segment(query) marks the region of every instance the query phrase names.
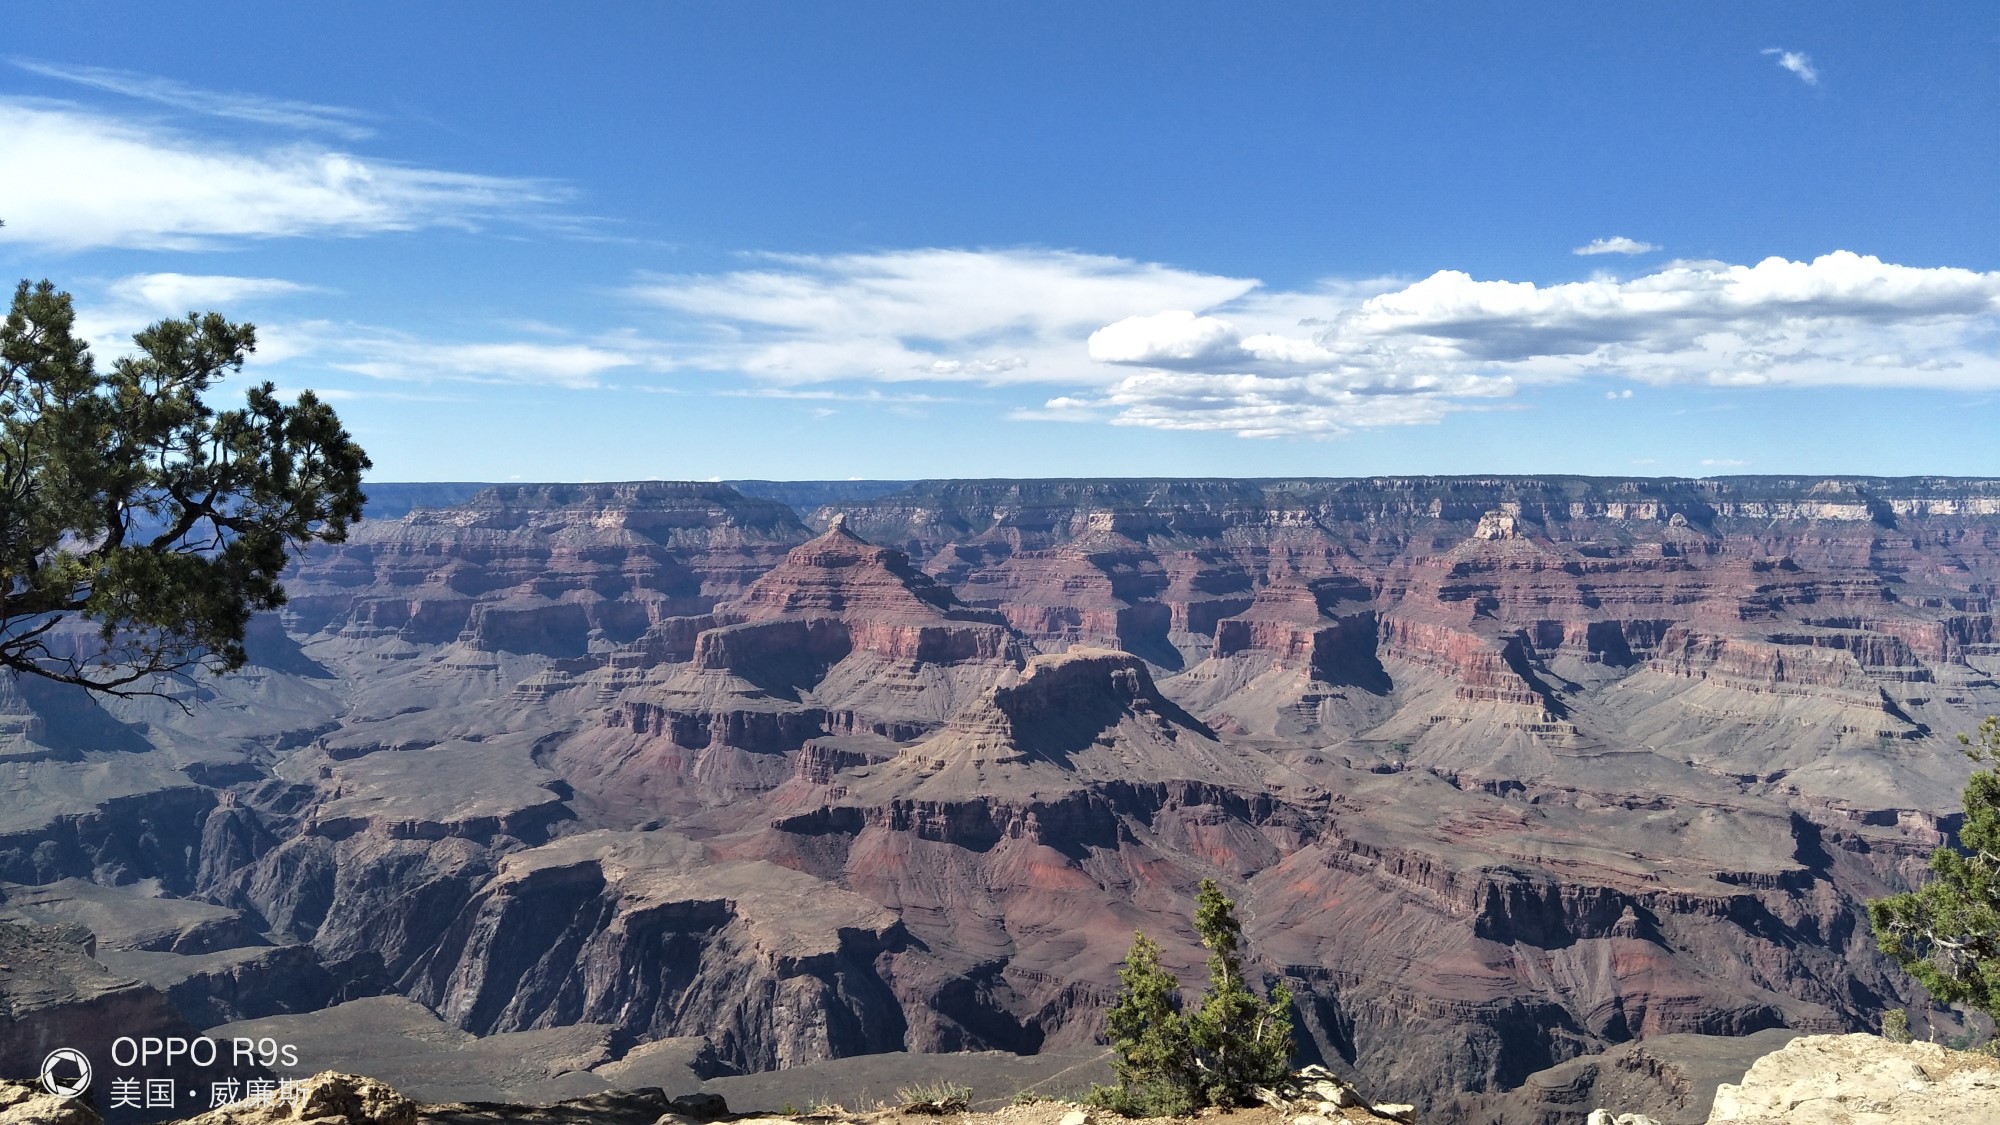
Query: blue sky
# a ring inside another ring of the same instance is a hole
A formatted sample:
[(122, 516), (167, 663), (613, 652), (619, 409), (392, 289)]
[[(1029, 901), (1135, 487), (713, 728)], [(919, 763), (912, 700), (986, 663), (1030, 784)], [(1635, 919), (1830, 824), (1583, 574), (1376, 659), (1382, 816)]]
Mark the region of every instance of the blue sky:
[(1985, 3), (1293, 4), (1022, 4), (230, 5), (16, 4), (0, 9), (0, 271), (69, 288), (102, 352), (157, 316), (209, 307), (260, 326), (254, 376), (330, 395), (387, 480), (1545, 472), (1708, 475), (1745, 472), (1994, 474), (2000, 384), (2000, 6)]

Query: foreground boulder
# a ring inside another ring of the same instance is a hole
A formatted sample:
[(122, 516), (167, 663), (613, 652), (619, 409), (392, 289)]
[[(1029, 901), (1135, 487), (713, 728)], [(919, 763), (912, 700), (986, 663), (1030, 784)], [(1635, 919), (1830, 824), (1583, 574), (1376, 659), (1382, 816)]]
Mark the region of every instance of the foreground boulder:
[(1898, 1044), (1867, 1034), (1802, 1037), (1754, 1062), (1740, 1084), (1719, 1086), (1708, 1125), (1915, 1125), (1925, 1123), (2000, 1121), (2000, 1059), (1921, 1042)]
[(102, 1125), (101, 1118), (87, 1105), (79, 1101), (50, 1096), (36, 1083), (0, 1080), (0, 1125)]
[(294, 1098), (264, 1102), (242, 1101), (210, 1111), (192, 1119), (188, 1125), (255, 1125), (290, 1121), (319, 1123), (323, 1125), (416, 1125), (418, 1105), (381, 1081), (356, 1075), (325, 1072), (300, 1082)]

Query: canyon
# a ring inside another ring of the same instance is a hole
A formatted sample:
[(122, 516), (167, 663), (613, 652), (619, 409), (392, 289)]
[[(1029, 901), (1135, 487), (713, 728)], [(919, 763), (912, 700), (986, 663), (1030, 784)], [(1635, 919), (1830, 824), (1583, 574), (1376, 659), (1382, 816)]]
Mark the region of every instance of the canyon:
[(18, 1023), (60, 1019), (69, 1038), (154, 1028), (340, 1027), (345, 1037), (494, 1043), (522, 1097), (679, 1085), (891, 1052), (1092, 1057), (1126, 946), (1143, 930), (1191, 986), (1204, 972), (1190, 917), (1195, 886), (1212, 877), (1238, 902), (1253, 971), (1295, 993), (1300, 1055), (1434, 1121), (1581, 1121), (1591, 1104), (1561, 1095), (1589, 1059), (1630, 1044), (1873, 1029), (1886, 1009), (1909, 1006), (1918, 1031), (1961, 1029), (1874, 950), (1862, 904), (1920, 880), (1929, 851), (1952, 838), (1967, 762), (1956, 737), (2000, 709), (2000, 482), (1957, 478), (1492, 478), (372, 485), (368, 520), (298, 562), (286, 609), (252, 624), (249, 668), (150, 698), (99, 701), (25, 681), (0, 685), (0, 948), (0, 997)]

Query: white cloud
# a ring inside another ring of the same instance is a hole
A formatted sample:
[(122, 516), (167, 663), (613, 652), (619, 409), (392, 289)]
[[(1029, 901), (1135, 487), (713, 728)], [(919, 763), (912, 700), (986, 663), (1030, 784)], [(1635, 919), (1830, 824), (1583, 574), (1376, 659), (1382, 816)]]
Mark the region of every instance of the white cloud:
[(1238, 361), (1245, 355), (1241, 336), (1230, 322), (1184, 310), (1169, 310), (1151, 315), (1126, 318), (1093, 332), (1087, 340), (1088, 355), (1096, 362), (1142, 364), (1167, 367)]
[(802, 389), (783, 387), (756, 387), (747, 389), (718, 391), (714, 393), (720, 397), (739, 397), (796, 401), (819, 401), (890, 405), (937, 404), (964, 401), (958, 398), (924, 393), (888, 393), (875, 389), (856, 391), (842, 391), (823, 389)]
[(1658, 245), (1621, 236), (1615, 236), (1607, 238), (1598, 238), (1585, 245), (1572, 250), (1572, 254), (1580, 256), (1592, 256), (1608, 254), (1616, 254), (1629, 256), (1655, 252), (1662, 248)]
[(113, 300), (169, 316), (215, 308), (227, 312), (227, 308), (252, 299), (311, 291), (312, 287), (283, 279), (221, 275), (197, 275), (163, 272), (132, 275), (116, 280), (107, 287), (107, 293)]
[(679, 275), (650, 278), (629, 290), (632, 297), (675, 314), (680, 331), (694, 337), (684, 366), (739, 372), (773, 382), (802, 383), (854, 378), (996, 383), (1106, 380), (1106, 371), (1089, 360), (1086, 342), (1094, 331), (1123, 317), (1173, 308), (1208, 308), (1246, 295), (1258, 283), (1117, 258), (1058, 251), (925, 249), (835, 256), (764, 255), (756, 268), (718, 275)]
[(1777, 65), (1796, 76), (1807, 85), (1818, 86), (1820, 79), (1820, 75), (1807, 53), (1779, 48), (1766, 48), (1760, 54), (1775, 57)]
[[(1771, 257), (1751, 267), (1715, 262), (1680, 262), (1627, 282), (1608, 278), (1542, 287), (1526, 282), (1478, 281), (1459, 271), (1442, 271), (1399, 291), (1370, 298), (1331, 333), (1341, 342), (1399, 340), (1441, 349), (1444, 359), (1525, 364), (1552, 360), (1568, 374), (1582, 364), (1614, 366), (1654, 379), (1755, 376), (1756, 381), (1853, 382), (1857, 367), (1923, 367), (1925, 358), (1958, 362), (1979, 357), (1940, 354), (1965, 341), (1961, 331), (1936, 332), (1943, 325), (1983, 333), (2000, 310), (2000, 274), (1949, 268), (1904, 267), (1842, 250), (1805, 263)], [(1817, 346), (1837, 340), (1842, 346), (1832, 355)], [(1862, 371), (1858, 381), (1882, 381)]]
[(306, 143), (245, 150), (64, 105), (0, 99), (0, 168), (35, 170), (34, 174), (7, 177), (0, 239), (59, 251), (97, 248), (200, 249), (241, 238), (344, 236), (436, 226), (471, 226), (481, 219), (522, 214), (564, 196), (564, 190), (546, 182), (450, 172), (376, 161)]
[[(85, 286), (76, 297), (76, 334), (89, 343), (100, 358), (110, 358), (132, 352), (131, 336), (159, 320), (195, 312), (217, 311), (234, 321), (262, 319), (247, 314), (269, 301), (315, 291), (313, 287), (282, 279), (225, 275), (194, 275), (166, 272), (127, 275), (93, 290)], [(258, 355), (267, 361), (289, 357), (294, 351), (260, 327)]]
[(1609, 390), (1604, 393), (1607, 400), (1628, 400), (1632, 398), (1634, 394), (1633, 389), (1627, 388), (1622, 390)]
[[(234, 321), (254, 320), (258, 342), (248, 375), (281, 383), (322, 386), (327, 371), (348, 372), (384, 382), (530, 385), (575, 389), (597, 388), (613, 372), (664, 369), (660, 346), (622, 334), (584, 339), (530, 322), (526, 326), (543, 338), (534, 340), (439, 341), (372, 325), (304, 318), (268, 315), (274, 302), (320, 289), (280, 278), (149, 273), (124, 276), (77, 295), (77, 331), (101, 360), (132, 353), (131, 336), (158, 319), (214, 309)], [(460, 400), (429, 388), (408, 392), (376, 387), (364, 391), (339, 387), (321, 390), (321, 397), (448, 401)]]
[(1253, 374), (1208, 375), (1185, 372), (1156, 371), (1130, 376), (1108, 389), (1101, 398), (1101, 405), (1114, 409), (1111, 424), (1186, 431), (1217, 431), (1255, 438), (1290, 436), (1332, 437), (1358, 427), (1435, 423), (1452, 410), (1465, 409), (1469, 399), (1504, 397), (1514, 389), (1508, 380), (1465, 376), (1438, 378), (1419, 376), (1402, 380), (1402, 386), (1357, 386), (1339, 374), (1321, 373), (1281, 376)]
[(164, 78), (104, 67), (67, 65), (15, 57), (9, 60), (15, 67), (38, 75), (135, 98), (207, 116), (299, 130), (330, 132), (349, 140), (365, 139), (374, 133), (363, 123), (367, 116), (350, 108), (284, 100), (249, 94), (208, 91)]
[(1718, 458), (1708, 458), (1701, 461), (1701, 466), (1709, 468), (1740, 468), (1749, 466), (1752, 462), (1741, 459)]
[[(1306, 291), (1264, 290), (1255, 282), (1116, 258), (1050, 251), (916, 250), (843, 256), (762, 256), (752, 268), (727, 274), (649, 278), (628, 294), (672, 314), (672, 352), (629, 342), (613, 348), (656, 370), (697, 369), (745, 374), (768, 389), (845, 381), (1055, 385), (1042, 406), (1008, 414), (1018, 420), (1079, 421), (1260, 436), (1335, 434), (1358, 427), (1432, 423), (1455, 411), (1496, 409), (1524, 388), (1590, 379), (1725, 386), (1850, 386), (2000, 389), (2000, 273), (1898, 265), (1842, 250), (1806, 262), (1770, 258), (1752, 265), (1680, 260), (1630, 280), (1606, 276), (1555, 285), (1480, 279), (1449, 269), (1420, 280), (1331, 283)], [(1607, 397), (1630, 398), (1626, 386), (1611, 388)]]
[(554, 344), (512, 341), (500, 342), (441, 343), (386, 336), (343, 339), (320, 348), (327, 366), (380, 379), (423, 382), (454, 381), (552, 386), (570, 389), (590, 389), (602, 386), (602, 377), (614, 371), (655, 366), (655, 358), (642, 352), (587, 343)]
[(1527, 282), (1481, 281), (1455, 270), (1354, 300), (1306, 332), (1248, 331), (1233, 319), (1256, 298), (1198, 314), (1180, 311), (1133, 316), (1108, 326), (1092, 339), (1092, 356), (1113, 365), (1144, 369), (1086, 401), (1118, 424), (1231, 431), (1245, 436), (1326, 435), (1357, 427), (1428, 422), (1457, 410), (1483, 408), (1523, 387), (1606, 377), (1653, 383), (1701, 383), (1720, 386), (1872, 386), (1982, 389), (2000, 387), (2000, 273), (1900, 266), (1844, 251), (1803, 263), (1772, 257), (1753, 266), (1681, 261), (1629, 281), (1608, 278), (1546, 286)]

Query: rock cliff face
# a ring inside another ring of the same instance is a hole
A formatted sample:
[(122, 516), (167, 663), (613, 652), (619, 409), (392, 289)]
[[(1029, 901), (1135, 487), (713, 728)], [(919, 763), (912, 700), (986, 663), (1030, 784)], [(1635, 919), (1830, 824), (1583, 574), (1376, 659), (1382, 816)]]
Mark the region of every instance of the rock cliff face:
[[(88, 931), (76, 926), (39, 927), (0, 922), (0, 1075), (33, 1078), (39, 1074), (45, 1055), (59, 1047), (72, 1047), (97, 1060), (108, 1060), (113, 1041), (120, 1036), (186, 1037), (195, 1033), (157, 989), (114, 973), (93, 960), (94, 944)], [(189, 1067), (148, 1066), (127, 1068), (139, 1078), (189, 1077)]]
[(246, 673), (202, 686), (192, 715), (155, 700), (96, 706), (29, 690), (0, 696), (0, 917), (96, 930), (104, 958), (194, 1024), (273, 1017), (374, 994), (398, 993), (483, 1036), (601, 1026), (607, 1053), (702, 1035), (717, 1067), (752, 1070), (888, 1050), (1061, 1050), (1090, 1044), (1133, 930), (1152, 932), (1190, 981), (1202, 962), (1187, 920), (1199, 880), (1216, 877), (1239, 902), (1257, 972), (1294, 988), (1304, 1052), (1440, 1119), (1474, 1121), (1592, 1052), (1666, 1036), (1857, 1030), (1917, 996), (1872, 950), (1860, 903), (1919, 878), (1927, 851), (1949, 837), (1966, 768), (1953, 737), (2000, 707), (1992, 601), (2000, 587), (2000, 482), (1947, 480), (1656, 480), (1424, 478), (1358, 481), (998, 481), (778, 490), (827, 504), (804, 513), (715, 484), (439, 487), (301, 564), (286, 617), (259, 624)]
[(413, 966), (407, 983), (410, 994), (461, 1027), (483, 1034), (589, 1022), (609, 1024), (649, 1040), (701, 1034), (737, 1065), (766, 1069), (901, 1047), (901, 1010), (876, 970), (877, 960), (904, 944), (903, 928), (884, 908), (792, 871), (762, 863), (713, 862), (701, 847), (669, 833), (591, 832), (509, 855)]

